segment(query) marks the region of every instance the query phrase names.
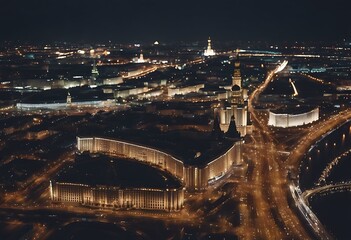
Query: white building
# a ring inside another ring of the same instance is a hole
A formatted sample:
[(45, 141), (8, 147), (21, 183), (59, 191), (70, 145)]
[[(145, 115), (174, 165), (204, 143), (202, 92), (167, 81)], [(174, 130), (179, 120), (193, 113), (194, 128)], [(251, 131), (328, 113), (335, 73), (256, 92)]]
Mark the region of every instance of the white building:
[(215, 51), (212, 49), (211, 44), (211, 40), (209, 37), (208, 42), (207, 50), (206, 48), (204, 51), (204, 56), (212, 56), (216, 55)]
[(318, 120), (319, 118), (319, 109), (318, 107), (311, 110), (301, 111), (291, 111), (290, 113), (286, 111), (279, 111), (279, 110), (274, 112), (272, 111), (269, 112), (269, 118), (268, 125), (276, 127), (281, 127), (283, 128), (300, 126), (311, 123)]
[(168, 96), (171, 97), (175, 96), (176, 95), (184, 95), (193, 92), (200, 92), (198, 91), (206, 85), (202, 84), (195, 84), (197, 85), (184, 86), (176, 87), (172, 87), (168, 88)]
[(141, 52), (139, 56), (140, 57), (137, 57), (133, 58), (133, 62), (136, 63), (144, 63), (149, 62), (149, 59), (144, 59), (144, 56), (142, 52)]

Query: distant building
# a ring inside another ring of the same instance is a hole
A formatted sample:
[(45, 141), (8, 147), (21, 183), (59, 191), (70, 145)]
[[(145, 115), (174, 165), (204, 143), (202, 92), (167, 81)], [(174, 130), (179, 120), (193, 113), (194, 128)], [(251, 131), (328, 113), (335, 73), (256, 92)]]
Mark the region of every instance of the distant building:
[(67, 96), (67, 98), (66, 102), (54, 102), (32, 103), (31, 102), (25, 103), (16, 103), (16, 107), (17, 109), (26, 110), (49, 109), (53, 110), (66, 109), (70, 107), (76, 107), (80, 108), (87, 107), (111, 107), (116, 105), (115, 99), (98, 100), (84, 101), (78, 101), (72, 102), (71, 97), (72, 96)]
[(94, 84), (97, 79), (99, 75), (99, 72), (96, 65), (96, 61), (94, 59), (93, 66), (91, 73), (91, 79), (93, 82)]
[(211, 40), (209, 37), (208, 42), (207, 50), (206, 48), (204, 51), (204, 56), (213, 56), (217, 54), (215, 52), (212, 48), (211, 44)]
[(70, 93), (71, 92), (68, 92), (66, 101), (67, 105), (70, 105), (72, 103), (72, 99)]
[(133, 58), (133, 62), (136, 63), (146, 63), (147, 61), (147, 59), (144, 59), (144, 56), (142, 52), (141, 52), (139, 56), (140, 57)]
[(318, 120), (319, 118), (319, 109), (318, 107), (313, 109), (309, 108), (288, 108), (280, 109), (273, 111), (269, 111), (269, 118), (268, 125), (276, 127), (280, 127), (284, 128), (300, 126), (311, 123)]
[(187, 85), (176, 87), (172, 87), (168, 88), (168, 96), (171, 97), (175, 96), (176, 95), (184, 95), (193, 92), (199, 92), (199, 90), (205, 86), (203, 83), (199, 83), (201, 84), (191, 85)]
[(135, 95), (142, 94), (147, 92), (151, 90), (147, 87), (143, 86), (135, 87), (137, 86), (127, 86), (129, 87), (124, 87), (118, 88), (114, 90), (114, 97), (117, 98), (121, 97), (122, 98), (126, 98), (130, 96)]
[(123, 79), (122, 76), (119, 76), (115, 77), (103, 79), (103, 85), (117, 85), (123, 83)]

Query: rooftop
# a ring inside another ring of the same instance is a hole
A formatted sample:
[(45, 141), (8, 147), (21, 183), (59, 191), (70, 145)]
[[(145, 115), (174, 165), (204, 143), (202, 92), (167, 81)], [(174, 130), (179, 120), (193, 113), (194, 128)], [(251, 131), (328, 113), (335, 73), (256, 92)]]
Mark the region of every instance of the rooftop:
[(164, 189), (177, 189), (182, 187), (181, 182), (169, 173), (141, 162), (135, 161), (131, 159), (115, 158), (103, 155), (97, 155), (81, 154), (83, 155), (78, 155), (75, 162), (67, 168), (60, 172), (55, 181), (60, 182), (86, 184), (93, 186), (99, 185), (119, 187), (123, 189), (128, 188), (141, 188)]
[[(127, 130), (116, 134), (94, 135), (93, 136), (117, 140), (152, 148), (169, 154), (182, 161), (185, 165), (203, 166), (210, 162), (215, 158), (220, 156), (232, 147), (235, 141), (226, 138), (216, 139), (207, 132), (185, 131), (178, 130), (166, 132), (149, 131), (131, 130)], [(84, 135), (83, 137), (92, 137), (92, 135)]]
[(289, 114), (296, 115), (306, 113), (311, 111), (317, 107), (307, 106), (287, 106), (289, 107), (284, 107), (272, 110), (271, 111), (272, 113), (279, 114)]

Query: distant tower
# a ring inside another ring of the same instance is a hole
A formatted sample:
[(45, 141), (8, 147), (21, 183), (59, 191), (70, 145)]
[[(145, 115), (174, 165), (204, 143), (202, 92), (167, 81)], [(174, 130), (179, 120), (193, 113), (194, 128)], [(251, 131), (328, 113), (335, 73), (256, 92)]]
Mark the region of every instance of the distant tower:
[(145, 63), (146, 62), (144, 58), (144, 56), (142, 50), (138, 59), (137, 58), (137, 63)]
[(206, 50), (204, 52), (204, 56), (214, 56), (215, 54), (215, 53), (211, 46), (211, 41), (210, 36), (208, 40), (208, 45)]
[(68, 92), (66, 100), (67, 105), (70, 105), (72, 103), (72, 99), (70, 93), (71, 92)]
[(142, 50), (139, 56), (139, 57), (132, 58), (134, 59), (132, 61), (135, 63), (145, 63), (146, 61), (144, 58), (144, 57)]
[(245, 98), (243, 94), (242, 83), (241, 72), (240, 67), (240, 63), (238, 57), (238, 53), (234, 64), (234, 72), (232, 77), (232, 81), (231, 90), (229, 94), (230, 95), (229, 98), (231, 104), (243, 104), (245, 100)]
[(234, 87), (236, 85), (240, 87), (241, 90), (242, 86), (242, 81), (240, 67), (239, 54), (239, 50), (237, 50), (236, 53), (236, 59), (234, 65), (235, 69), (234, 67), (234, 73), (232, 79), (232, 87)]
[(144, 62), (144, 57), (142, 52), (140, 53), (139, 62)]
[(91, 78), (94, 82), (96, 80), (99, 75), (99, 73), (96, 65), (96, 61), (94, 59), (93, 66), (91, 73)]
[(49, 64), (46, 64), (48, 65), (44, 65), (46, 66), (44, 67), (46, 71), (47, 75), (49, 72)]

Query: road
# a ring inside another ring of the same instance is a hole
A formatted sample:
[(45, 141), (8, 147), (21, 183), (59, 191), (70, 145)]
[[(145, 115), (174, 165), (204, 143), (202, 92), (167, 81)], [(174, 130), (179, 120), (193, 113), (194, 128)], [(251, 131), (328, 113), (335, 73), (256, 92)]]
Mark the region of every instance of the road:
[[(255, 131), (252, 135), (253, 143), (248, 152), (248, 157), (252, 159), (254, 163), (253, 182), (249, 184), (253, 187), (250, 192), (254, 195), (253, 199), (257, 207), (257, 213), (256, 222), (259, 228), (256, 232), (258, 237), (262, 239), (310, 239), (311, 237), (301, 223), (296, 214), (290, 207), (288, 203), (288, 187), (285, 167), (281, 161), (279, 151), (283, 151), (285, 148), (282, 144), (278, 144), (274, 136), (267, 124), (259, 115), (254, 106), (258, 102), (258, 97), (273, 79), (278, 70), (276, 69), (267, 74), (265, 81), (250, 95), (248, 105)], [(244, 239), (253, 239), (252, 236), (248, 236)], [(255, 229), (254, 223), (251, 227)]]
[[(256, 199), (256, 205), (261, 204), (262, 209), (260, 209), (264, 217), (260, 220), (256, 219), (258, 223), (266, 221), (272, 232), (281, 232), (281, 237), (285, 234), (298, 239), (308, 239), (312, 238), (299, 219), (296, 212), (290, 208), (288, 203), (289, 183), (286, 175), (287, 169), (294, 171), (294, 176), (298, 175), (298, 168), (304, 154), (321, 136), (342, 124), (346, 121), (351, 118), (351, 111), (348, 109), (326, 118), (313, 124), (313, 127), (304, 129), (295, 135), (300, 137), (294, 141), (294, 146), (286, 159), (277, 153), (284, 152), (288, 147), (287, 142), (281, 141), (277, 141), (277, 135), (267, 125), (267, 121), (262, 118), (259, 113), (254, 107), (258, 100), (258, 97), (274, 78), (276, 71), (271, 71), (267, 76), (263, 84), (256, 89), (251, 95), (249, 99), (249, 109), (254, 126), (256, 130), (252, 136), (253, 140), (253, 144), (248, 152), (250, 158), (254, 160), (255, 164), (256, 174), (254, 172), (254, 181), (262, 187), (261, 194)], [(316, 229), (316, 233), (323, 238), (326, 233), (322, 228), (318, 220), (313, 218), (314, 213), (307, 211), (312, 217), (306, 216), (307, 221), (310, 220), (310, 225)], [(261, 238), (268, 239), (272, 239), (268, 230)], [(266, 218), (271, 215), (275, 218), (273, 222)], [(264, 211), (268, 206), (272, 206), (271, 211)], [(253, 193), (260, 190), (253, 188)], [(267, 165), (270, 167), (267, 172)], [(246, 239), (252, 239), (250, 236)]]
[(41, 198), (43, 201), (42, 194), (46, 195), (48, 193), (47, 189), (49, 181), (62, 167), (67, 161), (71, 161), (74, 159), (75, 149), (70, 149), (70, 150), (61, 155), (57, 160), (49, 165), (49, 169), (47, 169), (39, 175), (35, 174), (29, 179), (26, 182), (18, 191), (12, 193), (8, 193), (3, 197), (2, 201), (2, 205), (11, 205), (16, 204), (27, 205), (36, 204)]
[(301, 195), (302, 197), (308, 205), (308, 199), (312, 196), (319, 193), (327, 192), (333, 190), (337, 191), (338, 190), (342, 190), (342, 191), (351, 189), (351, 182), (344, 182), (346, 183), (341, 182), (341, 183), (330, 184), (318, 187), (304, 191)]

